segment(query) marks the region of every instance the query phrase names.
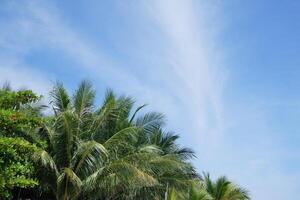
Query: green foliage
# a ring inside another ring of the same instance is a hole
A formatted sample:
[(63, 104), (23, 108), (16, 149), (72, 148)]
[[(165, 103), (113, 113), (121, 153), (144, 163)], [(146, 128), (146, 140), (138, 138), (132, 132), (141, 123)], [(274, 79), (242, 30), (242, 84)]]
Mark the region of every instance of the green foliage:
[(38, 184), (37, 180), (34, 177), (34, 166), (31, 161), (31, 157), (37, 149), (37, 147), (31, 144), (25, 140), (20, 138), (14, 138), (0, 137), (0, 198), (11, 198), (11, 190), (15, 187), (24, 188), (28, 187), (32, 187)]
[(6, 110), (0, 110), (0, 136), (7, 136), (9, 137), (20, 136), (20, 131), (22, 131), (31, 130), (40, 126), (41, 124), (41, 119), (40, 117), (32, 116), (20, 111)]
[(131, 98), (124, 96), (117, 97), (111, 90), (108, 91), (102, 105), (98, 108), (94, 104), (95, 93), (89, 82), (83, 81), (71, 98), (61, 83), (56, 84), (51, 94), (55, 116), (45, 127), (48, 144), (47, 152), (40, 153), (39, 161), (44, 167), (43, 175), (46, 169), (49, 176), (46, 180), (51, 187), (57, 199), (102, 199), (163, 199), (165, 188), (169, 185), (179, 191), (183, 191), (188, 188), (190, 180), (198, 177), (193, 167), (187, 160), (193, 156), (193, 152), (179, 146), (176, 141), (179, 137), (171, 134), (165, 134), (162, 128), (164, 124), (164, 116), (158, 113), (147, 113), (141, 116), (138, 112), (145, 106), (138, 107), (133, 111), (134, 102)]
[(187, 192), (183, 193), (172, 188), (167, 190), (165, 198), (167, 200), (249, 200), (250, 198), (248, 192), (244, 189), (235, 184), (230, 181), (224, 176), (219, 177), (213, 182), (208, 174), (204, 174), (204, 180), (191, 181), (190, 188), (188, 194)]
[(111, 89), (107, 91), (103, 103), (99, 106), (95, 106), (95, 91), (89, 81), (83, 81), (73, 95), (69, 95), (62, 83), (57, 83), (51, 93), (51, 105), (55, 114), (43, 118), (38, 107), (33, 106), (42, 98), (29, 90), (17, 91), (11, 91), (7, 85), (0, 92), (0, 199), (10, 198), (12, 189), (33, 188), (39, 191), (38, 199), (48, 198), (61, 200), (92, 199), (136, 200), (140, 199), (149, 200), (157, 199), (174, 200), (179, 199), (200, 200), (244, 200), (249, 199), (247, 192), (222, 177), (215, 182), (211, 181), (207, 174), (202, 181), (190, 162), (195, 155), (191, 149), (182, 147), (177, 143), (179, 135), (164, 131), (165, 120), (162, 114), (154, 112), (139, 113), (146, 105), (135, 107), (133, 98), (125, 96), (116, 96)]
[(30, 139), (32, 143), (34, 140), (30, 133), (42, 124), (42, 120), (39, 116), (38, 112), (35, 111), (31, 105), (39, 100), (41, 98), (29, 90), (15, 91), (9, 90), (9, 87), (6, 87), (0, 91), (0, 198), (11, 198), (13, 189), (18, 188), (31, 188), (38, 184), (36, 177), (34, 177), (36, 167), (31, 158), (34, 153), (39, 149), (34, 145), (24, 139)]
[(228, 177), (222, 176), (218, 178), (214, 181), (212, 181), (208, 173), (204, 173), (204, 178), (202, 186), (199, 191), (201, 193), (205, 192), (211, 196), (212, 200), (247, 200), (251, 198), (248, 193), (249, 192), (244, 189), (233, 183), (226, 178)]
[(31, 130), (41, 125), (41, 119), (33, 109), (30, 109), (29, 105), (36, 102), (41, 98), (29, 90), (16, 91), (4, 90), (0, 90), (0, 136), (7, 136), (9, 137), (20, 136), (20, 132), (25, 131)]
[(39, 100), (42, 97), (38, 96), (30, 90), (12, 91), (6, 89), (2, 89), (1, 91), (0, 89), (0, 109), (7, 109), (18, 110), (21, 106), (22, 105), (35, 102)]

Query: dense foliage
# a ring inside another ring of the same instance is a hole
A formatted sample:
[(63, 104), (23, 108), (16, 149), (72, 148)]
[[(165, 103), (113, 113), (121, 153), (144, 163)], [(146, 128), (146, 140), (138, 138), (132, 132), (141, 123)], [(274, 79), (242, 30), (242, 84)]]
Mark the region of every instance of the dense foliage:
[[(30, 104), (37, 102), (40, 98), (31, 91), (30, 90), (12, 91), (8, 88), (4, 88), (0, 90), (0, 165), (0, 198), (2, 199), (11, 197), (13, 189), (19, 188), (19, 193), (21, 188), (25, 188), (32, 187), (38, 184), (37, 180), (34, 176), (35, 170), (34, 163), (31, 158), (38, 149), (35, 145), (29, 142), (24, 138), (30, 139), (29, 132), (38, 127), (41, 123), (41, 118), (35, 113)], [(19, 138), (12, 138), (17, 137)]]
[[(71, 98), (61, 84), (57, 84), (51, 94), (53, 107), (55, 115), (53, 119), (46, 127), (49, 144), (48, 153), (45, 153), (45, 160), (41, 161), (45, 163), (51, 177), (56, 177), (55, 180), (47, 179), (58, 199), (74, 199), (78, 198), (95, 199), (140, 199), (142, 195), (144, 199), (162, 199), (167, 185), (171, 185), (181, 191), (187, 188), (189, 181), (198, 177), (194, 169), (187, 159), (194, 155), (191, 150), (178, 147), (175, 141), (178, 136), (170, 134), (164, 134), (162, 127), (164, 123), (162, 114), (156, 113), (148, 113), (138, 116), (138, 112), (142, 107), (132, 110), (134, 101), (130, 98), (124, 96), (118, 97), (111, 91), (107, 92), (103, 104), (99, 107), (94, 106), (94, 99), (95, 93), (89, 82), (82, 82), (75, 94)], [(148, 195), (144, 197), (146, 191)]]
[[(194, 155), (192, 150), (182, 147), (177, 143), (178, 135), (164, 131), (164, 117), (161, 113), (143, 111), (145, 105), (135, 106), (132, 98), (125, 96), (117, 96), (109, 89), (106, 94), (103, 103), (99, 106), (95, 105), (95, 93), (89, 81), (83, 81), (73, 95), (69, 95), (62, 83), (57, 83), (51, 92), (49, 105), (53, 110), (53, 114), (46, 117), (41, 117), (40, 108), (33, 105), (41, 98), (30, 91), (13, 91), (6, 89), (0, 90), (0, 149), (0, 173), (2, 180), (0, 184), (0, 196), (9, 197), (12, 192), (16, 199), (26, 193), (26, 199), (53, 199), (64, 200), (87, 199), (103, 200), (142, 199), (194, 199), (239, 200), (248, 199), (248, 196), (239, 196), (239, 198), (231, 198), (232, 191), (248, 194), (243, 190), (234, 190), (234, 185), (225, 181), (220, 190), (219, 182), (208, 184), (209, 177), (202, 178), (198, 175), (190, 162)], [(224, 198), (219, 198), (219, 191), (228, 190)], [(26, 188), (26, 192), (20, 193), (20, 188)], [(35, 186), (35, 191), (29, 188)]]
[(1, 137), (0, 140), (0, 190), (1, 198), (10, 198), (11, 196), (10, 191), (15, 187), (25, 188), (28, 187), (32, 187), (38, 184), (37, 180), (33, 178), (34, 172), (34, 166), (30, 159), (30, 158), (34, 153), (37, 149), (35, 146), (23, 139), (17, 138), (13, 138)]

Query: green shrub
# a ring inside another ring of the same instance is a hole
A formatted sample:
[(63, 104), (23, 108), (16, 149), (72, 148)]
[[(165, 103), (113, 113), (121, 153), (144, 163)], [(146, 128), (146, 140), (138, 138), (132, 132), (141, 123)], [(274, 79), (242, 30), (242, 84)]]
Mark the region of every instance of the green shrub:
[(31, 161), (32, 154), (37, 150), (36, 146), (31, 144), (27, 141), (21, 138), (16, 138), (0, 137), (0, 199), (11, 198), (11, 190), (15, 187), (24, 188), (29, 187), (33, 187), (39, 183), (33, 178), (34, 169), (34, 165)]

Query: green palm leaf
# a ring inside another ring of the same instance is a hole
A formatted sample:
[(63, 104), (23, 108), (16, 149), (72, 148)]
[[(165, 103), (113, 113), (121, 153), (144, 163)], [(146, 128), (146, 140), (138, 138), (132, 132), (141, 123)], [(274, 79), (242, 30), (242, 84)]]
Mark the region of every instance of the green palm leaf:
[(57, 195), (58, 199), (68, 200), (69, 199), (76, 199), (76, 197), (80, 194), (81, 190), (81, 187), (82, 183), (79, 177), (74, 173), (72, 169), (68, 168), (64, 168), (62, 173), (60, 175), (57, 180), (57, 184), (58, 188), (57, 191)]
[(77, 131), (77, 122), (76, 118), (73, 114), (73, 113), (69, 111), (66, 111), (58, 115), (54, 125), (55, 130), (55, 134), (53, 136), (53, 146), (55, 155), (55, 159), (59, 167), (64, 167), (69, 166), (74, 150), (75, 152), (77, 139), (76, 133)]
[(88, 176), (94, 172), (101, 166), (103, 166), (103, 164), (107, 158), (108, 154), (107, 150), (105, 148), (102, 144), (98, 143), (95, 141), (88, 141), (86, 142), (82, 142), (78, 145), (78, 149), (74, 152), (74, 155), (71, 161), (71, 166), (75, 173), (79, 176), (84, 178)]
[(73, 97), (73, 103), (75, 111), (78, 116), (83, 116), (86, 114), (91, 112), (93, 107), (95, 95), (95, 91), (92, 88), (92, 84), (88, 81), (82, 81), (79, 86), (77, 90), (76, 89), (75, 94)]
[(57, 113), (63, 112), (63, 111), (67, 110), (70, 104), (70, 99), (65, 88), (64, 88), (62, 83), (58, 82), (57, 82), (54, 87), (52, 91), (50, 92), (50, 96), (52, 99), (50, 103), (52, 104), (54, 112)]

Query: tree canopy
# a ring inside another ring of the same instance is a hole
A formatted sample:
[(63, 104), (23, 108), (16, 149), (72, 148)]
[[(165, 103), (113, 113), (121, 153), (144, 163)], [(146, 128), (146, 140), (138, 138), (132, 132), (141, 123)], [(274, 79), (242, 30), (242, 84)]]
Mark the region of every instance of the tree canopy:
[(214, 183), (206, 175), (203, 180), (190, 161), (196, 156), (192, 150), (178, 144), (179, 135), (165, 130), (165, 117), (161, 113), (144, 111), (145, 105), (135, 105), (135, 101), (130, 97), (117, 95), (111, 90), (107, 90), (102, 104), (96, 106), (95, 101), (96, 92), (89, 81), (82, 81), (74, 93), (70, 95), (62, 83), (56, 83), (50, 93), (50, 102), (48, 108), (52, 109), (54, 113), (45, 116), (40, 112), (43, 107), (37, 104), (41, 97), (29, 90), (13, 91), (6, 87), (0, 90), (0, 173), (1, 178), (0, 187), (0, 197), (5, 198), (15, 198), (73, 200), (80, 199), (110, 200), (159, 199), (188, 199), (239, 200), (248, 199), (247, 192), (241, 189), (222, 177)]
[(35, 169), (35, 165), (31, 158), (38, 149), (35, 144), (29, 142), (30, 138), (30, 132), (34, 129), (41, 125), (42, 120), (30, 105), (38, 101), (40, 97), (35, 94), (30, 90), (12, 91), (8, 88), (4, 88), (0, 90), (0, 198), (11, 198), (13, 189), (33, 187), (38, 185), (38, 180), (34, 177)]

